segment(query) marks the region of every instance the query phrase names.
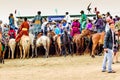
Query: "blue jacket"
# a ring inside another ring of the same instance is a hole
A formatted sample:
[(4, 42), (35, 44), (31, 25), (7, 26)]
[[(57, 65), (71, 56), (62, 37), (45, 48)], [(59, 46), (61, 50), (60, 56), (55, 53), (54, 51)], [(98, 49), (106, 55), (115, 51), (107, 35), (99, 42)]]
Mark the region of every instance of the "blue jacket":
[[(112, 33), (111, 29), (109, 29), (106, 34), (105, 36), (104, 43), (104, 48), (112, 49), (113, 47), (113, 42)], [(114, 44), (116, 44), (115, 32), (114, 35)], [(114, 45), (114, 47), (115, 47), (115, 46)]]

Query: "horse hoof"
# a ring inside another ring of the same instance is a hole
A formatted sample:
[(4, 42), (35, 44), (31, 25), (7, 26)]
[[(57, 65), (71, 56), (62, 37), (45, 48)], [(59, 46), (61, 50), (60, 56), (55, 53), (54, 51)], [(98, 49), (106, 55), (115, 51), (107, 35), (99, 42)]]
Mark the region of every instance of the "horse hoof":
[(90, 57), (95, 58), (95, 56), (93, 55)]

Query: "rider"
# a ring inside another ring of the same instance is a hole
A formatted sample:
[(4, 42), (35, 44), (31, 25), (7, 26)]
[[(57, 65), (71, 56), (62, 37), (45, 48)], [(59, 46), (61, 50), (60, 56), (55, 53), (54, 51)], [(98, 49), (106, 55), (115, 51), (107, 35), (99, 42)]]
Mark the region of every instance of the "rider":
[(13, 14), (11, 13), (9, 16), (9, 23), (10, 27), (14, 29), (14, 30), (18, 28), (16, 27), (15, 26), (15, 22)]
[(17, 44), (20, 40), (22, 36), (22, 35), (26, 35), (29, 36), (29, 27), (30, 27), (26, 17), (25, 16), (24, 21), (21, 25), (18, 31), (19, 34), (18, 35), (16, 38), (16, 39)]
[(7, 48), (7, 44), (9, 40), (9, 38), (8, 34), (9, 28), (7, 24), (4, 24), (2, 34), (2, 40), (1, 41), (3, 46), (2, 47), (3, 50), (1, 51), (5, 52)]
[(38, 11), (37, 15), (35, 16), (33, 20), (34, 24), (34, 35), (36, 36), (41, 28), (42, 22), (41, 11)]
[(14, 40), (16, 37), (16, 33), (14, 29), (12, 28), (11, 27), (8, 33), (9, 37), (9, 39), (13, 38)]

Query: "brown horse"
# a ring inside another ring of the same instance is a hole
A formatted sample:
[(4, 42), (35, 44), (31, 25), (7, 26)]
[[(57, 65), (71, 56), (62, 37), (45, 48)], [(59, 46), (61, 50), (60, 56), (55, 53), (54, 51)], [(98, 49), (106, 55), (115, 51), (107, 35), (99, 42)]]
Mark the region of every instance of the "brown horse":
[[(95, 51), (98, 45), (98, 47), (104, 46), (103, 45), (104, 40), (105, 32), (102, 32), (100, 33), (93, 34), (91, 38), (90, 37), (90, 41), (89, 48), (90, 46), (92, 51), (91, 54), (92, 52), (91, 57), (93, 57), (94, 59), (95, 55)], [(101, 50), (101, 52), (102, 52), (102, 51)]]
[(73, 37), (73, 41), (76, 45), (76, 46), (77, 51), (76, 49), (78, 55), (79, 51), (81, 56), (82, 54), (85, 50), (86, 45), (87, 47), (86, 43), (86, 40), (90, 38), (91, 34), (91, 31), (86, 29), (84, 30), (82, 30), (81, 34), (77, 34), (74, 36)]
[(58, 55), (62, 55), (62, 50), (61, 45), (62, 47), (61, 42), (61, 38), (60, 37), (62, 36), (58, 35), (55, 35), (54, 38), (55, 43), (56, 53)]
[(47, 35), (50, 39), (50, 45), (49, 54), (51, 55), (55, 55), (56, 53), (55, 43), (54, 38), (55, 34), (54, 31), (49, 31), (48, 30)]

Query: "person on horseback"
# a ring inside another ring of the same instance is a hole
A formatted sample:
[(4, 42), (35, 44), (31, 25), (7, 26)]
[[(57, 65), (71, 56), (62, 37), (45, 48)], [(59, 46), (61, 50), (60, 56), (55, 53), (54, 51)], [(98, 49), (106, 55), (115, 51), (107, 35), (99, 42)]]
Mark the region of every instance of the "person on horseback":
[(35, 16), (33, 20), (34, 26), (34, 34), (35, 36), (39, 33), (38, 32), (41, 28), (42, 22), (41, 11), (38, 11), (37, 15)]
[(74, 19), (72, 25), (71, 29), (71, 33), (70, 33), (72, 37), (76, 34), (80, 34), (80, 27), (81, 25), (79, 21), (77, 20), (79, 19)]
[(28, 23), (27, 18), (25, 16), (24, 21), (21, 25), (18, 31), (18, 34), (15, 40), (16, 42), (17, 43), (18, 43), (23, 35), (25, 35), (29, 36), (29, 27), (30, 27)]
[(11, 13), (9, 16), (9, 26), (15, 30), (15, 29), (19, 29), (16, 27), (15, 26), (15, 22), (13, 14)]
[(81, 17), (80, 21), (81, 25), (81, 31), (86, 28), (86, 25), (87, 17), (83, 10), (79, 13), (81, 13)]
[(2, 34), (2, 27), (1, 24), (2, 26), (2, 21), (0, 19), (0, 34)]
[(9, 38), (8, 34), (9, 28), (7, 24), (4, 24), (3, 30), (2, 33), (2, 41), (1, 39), (2, 46), (2, 50), (4, 53), (7, 49), (7, 45), (8, 45)]
[(16, 37), (16, 33), (14, 29), (12, 28), (11, 27), (8, 33), (9, 37), (9, 39), (13, 38), (14, 40)]

